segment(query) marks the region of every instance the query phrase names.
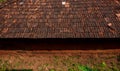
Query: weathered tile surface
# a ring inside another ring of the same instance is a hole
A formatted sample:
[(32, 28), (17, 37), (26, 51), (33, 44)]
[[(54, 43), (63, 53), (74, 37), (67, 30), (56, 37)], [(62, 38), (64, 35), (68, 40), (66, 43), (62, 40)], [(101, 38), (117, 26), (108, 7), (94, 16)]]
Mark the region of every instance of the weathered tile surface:
[[(65, 0), (67, 1), (61, 0), (7, 0), (9, 1), (6, 3), (1, 3), (0, 6), (0, 37), (3, 38), (22, 38), (20, 37), (29, 38), (112, 38), (117, 37), (115, 38), (120, 38), (120, 1), (114, 0)], [(13, 2), (8, 2), (10, 1), (12, 1)]]

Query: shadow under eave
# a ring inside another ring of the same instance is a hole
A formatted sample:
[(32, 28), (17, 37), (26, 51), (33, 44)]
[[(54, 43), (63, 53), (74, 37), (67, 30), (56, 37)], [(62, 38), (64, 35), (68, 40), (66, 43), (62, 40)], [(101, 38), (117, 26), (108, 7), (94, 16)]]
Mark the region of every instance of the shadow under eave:
[(120, 49), (119, 40), (120, 39), (81, 39), (77, 38), (79, 39), (2, 39), (0, 42), (0, 50), (90, 50), (105, 49), (103, 50), (108, 49)]

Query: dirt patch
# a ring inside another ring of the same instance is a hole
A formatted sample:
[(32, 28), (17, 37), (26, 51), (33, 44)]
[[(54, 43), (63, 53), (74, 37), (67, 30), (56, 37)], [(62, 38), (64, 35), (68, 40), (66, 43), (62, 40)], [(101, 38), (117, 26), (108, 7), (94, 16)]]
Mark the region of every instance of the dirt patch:
[[(96, 71), (114, 71), (119, 71), (120, 69), (120, 49), (116, 50), (92, 50), (86, 51), (78, 50), (68, 51), (70, 50), (54, 51), (24, 51), (20, 50), (14, 51), (0, 51), (0, 63), (1, 61), (0, 69), (1, 67), (6, 68), (10, 70), (13, 69), (19, 70), (22, 69), (32, 69), (34, 71), (89, 71), (93, 69), (96, 69)], [(82, 69), (86, 69), (87, 70), (82, 70)]]

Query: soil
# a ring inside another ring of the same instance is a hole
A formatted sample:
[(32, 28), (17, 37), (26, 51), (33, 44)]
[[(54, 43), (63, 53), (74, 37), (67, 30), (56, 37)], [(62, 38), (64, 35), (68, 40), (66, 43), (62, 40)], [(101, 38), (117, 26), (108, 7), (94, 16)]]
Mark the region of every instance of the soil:
[[(40, 51), (40, 50), (31, 51), (19, 50), (0, 50), (0, 61), (1, 65), (0, 67), (3, 67), (9, 69), (9, 70), (16, 69), (16, 71), (19, 71), (25, 69), (31, 69), (33, 71), (79, 71), (81, 70), (77, 70), (76, 65), (80, 64), (92, 68), (97, 67), (95, 68), (100, 68), (100, 70), (101, 71), (103, 71), (100, 67), (101, 65), (105, 66), (106, 69), (104, 71), (108, 71), (107, 69), (111, 69), (109, 71), (120, 71), (120, 49), (112, 49), (107, 50), (48, 50), (50, 51), (44, 50)], [(88, 70), (82, 70), (85, 71), (90, 71)], [(75, 70), (72, 70), (73, 69)]]

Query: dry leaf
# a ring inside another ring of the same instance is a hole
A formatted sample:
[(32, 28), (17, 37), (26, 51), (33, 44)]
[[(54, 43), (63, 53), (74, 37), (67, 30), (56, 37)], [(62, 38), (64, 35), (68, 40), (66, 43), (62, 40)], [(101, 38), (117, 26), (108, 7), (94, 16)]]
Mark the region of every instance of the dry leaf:
[(8, 28), (4, 28), (2, 31), (2, 33), (6, 33), (9, 29)]

